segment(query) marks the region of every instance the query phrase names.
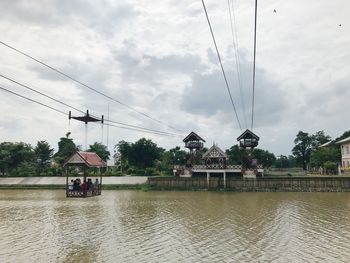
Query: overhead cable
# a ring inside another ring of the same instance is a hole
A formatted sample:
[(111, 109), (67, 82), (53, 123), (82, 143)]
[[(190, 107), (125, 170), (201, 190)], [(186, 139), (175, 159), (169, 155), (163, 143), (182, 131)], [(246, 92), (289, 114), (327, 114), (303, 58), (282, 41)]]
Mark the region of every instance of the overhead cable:
[(0, 86), (0, 89), (4, 91), (12, 94), (22, 98), (28, 100), (32, 102), (40, 105), (55, 111), (64, 115), (68, 116), (69, 115), (65, 112), (52, 107), (48, 105), (35, 100), (29, 98), (25, 96), (21, 95), (17, 93), (7, 89)]
[(15, 51), (16, 52), (21, 54), (48, 68), (65, 77), (77, 83), (82, 86), (91, 90), (127, 108), (130, 110), (135, 112), (143, 116), (168, 127), (169, 128), (179, 131), (182, 131), (178, 129), (159, 120), (151, 116), (150, 115), (135, 109), (127, 104), (104, 93), (84, 83), (56, 68), (47, 64), (36, 58), (22, 51), (12, 46), (1, 41), (0, 40), (0, 44), (1, 44)]
[[(126, 127), (114, 125), (109, 123), (105, 123), (105, 125), (118, 128), (142, 132), (149, 133), (157, 135), (166, 136), (180, 136), (179, 134), (175, 134), (159, 131), (132, 125), (106, 120), (108, 122), (114, 123), (118, 123), (122, 125), (125, 125)], [(30, 98), (10, 90), (0, 86), (1, 90), (12, 94), (32, 102), (62, 114), (66, 116), (68, 116), (69, 115), (65, 112), (55, 108), (46, 104)], [(72, 107), (67, 104), (63, 104), (66, 106), (70, 107)]]
[(233, 106), (234, 111), (240, 130), (242, 131), (241, 123), (240, 123), (235, 105), (233, 100), (228, 82), (226, 76), (223, 65), (221, 59), (220, 54), (218, 49), (213, 31), (211, 25), (208, 15), (207, 10), (205, 5), (204, 0), (202, 0), (202, 2), (205, 13), (209, 27), (212, 37), (215, 47), (218, 58), (221, 68), (226, 85), (228, 91), (232, 106)]
[[(237, 74), (237, 79), (240, 92), (240, 95), (243, 112), (243, 117), (244, 123), (246, 128), (248, 128), (247, 124), (246, 111), (244, 96), (243, 90), (242, 86), (243, 86), (242, 82), (241, 71), (239, 54), (238, 45), (237, 27), (236, 23), (234, 7), (233, 0), (232, 1), (232, 3), (228, 0), (228, 8), (230, 20), (230, 24), (232, 37), (234, 51), (236, 68)], [(232, 9), (232, 15), (231, 12), (231, 7)]]
[(34, 92), (50, 99), (61, 104), (73, 109), (79, 112), (84, 113), (86, 113), (85, 112), (72, 106), (65, 103), (48, 95), (41, 92), (33, 88), (32, 88), (25, 84), (15, 80), (0, 73), (0, 77), (4, 78), (23, 87)]
[(251, 124), (251, 130), (253, 130), (254, 124), (254, 112), (255, 94), (255, 83), (256, 65), (256, 41), (257, 23), (257, 0), (255, 0), (255, 16), (254, 33), (254, 47), (253, 72), (253, 79), (252, 96), (252, 107)]

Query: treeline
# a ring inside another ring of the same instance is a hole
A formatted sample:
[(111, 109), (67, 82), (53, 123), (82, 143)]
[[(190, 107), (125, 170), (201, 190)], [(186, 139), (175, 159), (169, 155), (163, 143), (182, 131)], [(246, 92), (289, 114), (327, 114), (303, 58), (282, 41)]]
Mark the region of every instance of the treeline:
[[(11, 142), (4, 142), (0, 143), (0, 172), (2, 176), (6, 175), (13, 176), (58, 176), (62, 175), (62, 166), (65, 160), (71, 156), (76, 150), (80, 150), (81, 147), (75, 144), (72, 138), (69, 138), (70, 133), (67, 133), (65, 137), (60, 138), (58, 145), (58, 151), (54, 154), (54, 149), (45, 141), (38, 141), (35, 147), (33, 147), (29, 144), (22, 142), (15, 143)], [(107, 149), (107, 147), (99, 143), (93, 143), (87, 151), (97, 152), (102, 159), (107, 160), (110, 155)]]
[[(16, 143), (8, 142), (4, 142), (0, 143), (0, 174), (4, 176), (60, 176), (62, 173), (62, 166), (65, 160), (81, 147), (75, 144), (69, 133), (65, 136), (59, 139), (57, 152), (45, 141), (38, 141), (34, 147), (29, 144), (21, 142)], [(300, 130), (294, 141), (295, 145), (292, 150), (293, 155), (287, 156), (281, 155), (277, 157), (269, 151), (257, 148), (253, 150), (252, 155), (261, 164), (266, 168), (272, 167), (281, 168), (303, 167), (304, 170), (321, 167), (328, 170), (336, 170), (341, 158), (340, 146), (335, 142), (350, 136), (350, 131), (344, 132), (344, 134), (332, 141), (330, 136), (325, 134), (324, 131), (319, 131), (314, 134), (309, 134)], [(173, 170), (174, 165), (186, 165), (189, 159), (189, 152), (182, 149), (178, 146), (169, 150), (165, 150), (150, 140), (142, 138), (137, 141), (132, 143), (131, 142), (121, 141), (114, 147), (116, 153), (113, 157), (115, 161), (115, 167), (111, 170), (107, 171), (105, 175), (120, 175), (124, 174), (137, 175), (171, 175)], [(242, 163), (243, 150), (237, 144), (226, 150), (227, 155), (229, 156), (228, 163), (233, 165)], [(111, 156), (106, 146), (96, 142), (89, 146), (88, 151), (95, 152), (106, 162)], [(195, 162), (198, 164), (204, 164), (201, 157), (208, 149), (204, 148), (195, 155)], [(319, 147), (323, 144), (330, 141), (332, 142), (326, 147)]]
[[(82, 148), (75, 144), (69, 133), (66, 136), (59, 139), (57, 152), (45, 141), (38, 141), (34, 147), (29, 144), (21, 142), (16, 143), (10, 142), (4, 142), (0, 143), (0, 174), (3, 176), (58, 176), (62, 175), (62, 168), (64, 161), (76, 151)], [(186, 165), (189, 159), (189, 152), (184, 150), (177, 146), (169, 150), (165, 150), (152, 141), (144, 138), (142, 138), (133, 143), (121, 141), (115, 146), (115, 155), (113, 156), (115, 163), (115, 167), (105, 172), (106, 175), (121, 175), (125, 174), (134, 175), (171, 175), (173, 170), (174, 165)], [(253, 153), (253, 157), (266, 167), (274, 166), (278, 160), (273, 154), (265, 150), (255, 149)], [(241, 158), (244, 151), (236, 145), (225, 151), (229, 157), (228, 164), (241, 164)], [(105, 161), (111, 157), (109, 152), (106, 146), (96, 142), (89, 146), (88, 151), (95, 152)], [(204, 148), (195, 155), (196, 164), (204, 164), (201, 157), (208, 149)]]

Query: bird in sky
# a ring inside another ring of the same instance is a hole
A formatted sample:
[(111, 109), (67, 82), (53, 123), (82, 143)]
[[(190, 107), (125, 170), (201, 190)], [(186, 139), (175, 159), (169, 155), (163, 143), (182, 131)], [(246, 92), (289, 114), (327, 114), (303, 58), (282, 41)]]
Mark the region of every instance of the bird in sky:
[(274, 9), (274, 13), (277, 13), (276, 9)]
[(343, 25), (339, 24), (339, 28), (340, 27)]

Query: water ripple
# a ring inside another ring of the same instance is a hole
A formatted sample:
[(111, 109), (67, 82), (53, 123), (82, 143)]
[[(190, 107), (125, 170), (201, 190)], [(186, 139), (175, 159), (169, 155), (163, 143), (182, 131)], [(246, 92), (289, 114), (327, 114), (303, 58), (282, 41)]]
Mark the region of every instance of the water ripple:
[(99, 198), (81, 199), (65, 199), (63, 191), (6, 191), (0, 192), (0, 216), (2, 224), (0, 226), (0, 262), (193, 262), (347, 262), (350, 257), (350, 224), (349, 219), (350, 195), (346, 193), (223, 193), (201, 192), (149, 192), (125, 191), (106, 191)]

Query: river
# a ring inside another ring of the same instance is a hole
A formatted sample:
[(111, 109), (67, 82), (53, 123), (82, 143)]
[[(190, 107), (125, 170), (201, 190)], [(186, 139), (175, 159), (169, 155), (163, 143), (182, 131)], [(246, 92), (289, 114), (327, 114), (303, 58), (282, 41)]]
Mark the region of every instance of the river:
[(211, 192), (152, 192), (130, 191), (105, 191), (98, 197), (83, 199), (66, 199), (64, 190), (0, 190), (0, 262), (194, 262), (350, 262), (350, 193), (233, 193)]

